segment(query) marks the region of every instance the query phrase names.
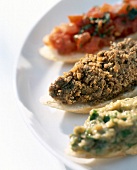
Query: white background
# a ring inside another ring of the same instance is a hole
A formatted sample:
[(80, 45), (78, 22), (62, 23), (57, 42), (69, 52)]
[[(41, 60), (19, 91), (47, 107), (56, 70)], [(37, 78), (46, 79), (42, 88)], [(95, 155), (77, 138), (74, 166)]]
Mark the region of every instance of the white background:
[(14, 90), (13, 86), (14, 78), (14, 72), (15, 64), (19, 54), (24, 41), (31, 29), (44, 13), (52, 7), (58, 0), (0, 0), (0, 170), (64, 170), (65, 168), (56, 158), (47, 151), (45, 149), (33, 135), (29, 130), (22, 117), (16, 104)]

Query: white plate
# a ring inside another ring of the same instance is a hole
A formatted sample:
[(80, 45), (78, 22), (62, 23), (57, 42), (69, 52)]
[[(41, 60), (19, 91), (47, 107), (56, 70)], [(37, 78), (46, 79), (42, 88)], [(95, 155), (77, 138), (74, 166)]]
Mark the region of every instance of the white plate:
[[(38, 50), (42, 45), (42, 39), (45, 34), (49, 33), (54, 26), (59, 24), (63, 22), (67, 22), (67, 16), (70, 14), (80, 14), (86, 12), (91, 6), (102, 4), (103, 0), (94, 1), (92, 0), (67, 0), (65, 1), (61, 1), (56, 5), (47, 13), (41, 19), (32, 30), (26, 40), (24, 44), (18, 61), (16, 73), (16, 85), (18, 101), (20, 107), (23, 114), (22, 114), (28, 126), (36, 136), (43, 145), (47, 148), (55, 155), (71, 168), (77, 170), (86, 170), (91, 169), (100, 170), (114, 170), (118, 169), (123, 170), (130, 170), (128, 169), (136, 170), (137, 161), (137, 157), (133, 156), (119, 159), (94, 159), (90, 165), (84, 165), (78, 164), (74, 162), (66, 155), (65, 150), (69, 142), (69, 134), (71, 134), (75, 125), (82, 125), (86, 119), (88, 115), (80, 115), (71, 113), (67, 113), (41, 105), (39, 101), (39, 98), (46, 93), (51, 82), (54, 82), (55, 79), (65, 71), (66, 71), (73, 66), (60, 63), (56, 63), (47, 60), (43, 58), (39, 55)], [(111, 3), (115, 3), (115, 0), (106, 0), (106, 2)]]

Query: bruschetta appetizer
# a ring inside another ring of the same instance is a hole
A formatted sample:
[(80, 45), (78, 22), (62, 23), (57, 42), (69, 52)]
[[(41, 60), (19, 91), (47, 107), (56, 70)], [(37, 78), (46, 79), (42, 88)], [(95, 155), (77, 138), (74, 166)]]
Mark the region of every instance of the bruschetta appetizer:
[(108, 50), (101, 51), (96, 54), (88, 54), (83, 58), (79, 61), (75, 63), (74, 67), (68, 72), (64, 73), (62, 76), (58, 77), (56, 81), (50, 85), (49, 90), (49, 95), (51, 96), (51, 100), (44, 96), (41, 100), (42, 103), (53, 107), (71, 112), (80, 113), (88, 113), (94, 107), (100, 107), (118, 99), (124, 99), (122, 98), (132, 97), (137, 95), (137, 87), (136, 89), (137, 81), (137, 42), (129, 38), (117, 43), (113, 43)]
[(47, 35), (43, 38), (44, 46), (40, 50), (40, 54), (46, 58), (53, 60), (65, 62), (73, 63), (77, 61), (86, 53), (90, 54), (94, 54), (103, 49), (109, 46), (111, 41), (117, 41), (123, 38), (128, 37), (132, 37), (133, 39), (137, 39), (137, 1), (130, 0), (126, 0), (120, 4), (111, 5), (106, 3), (101, 6), (92, 7), (87, 13), (81, 15), (77, 15), (73, 16), (73, 15), (68, 16), (70, 22), (57, 26), (53, 29), (49, 35)]
[(129, 98), (121, 100), (118, 100), (109, 104), (102, 108), (96, 109), (91, 110), (88, 118), (85, 122), (84, 126), (78, 126), (74, 128), (74, 132), (70, 136), (70, 143), (69, 150), (67, 150), (67, 153), (74, 156), (78, 157), (87, 158), (107, 158), (123, 156), (129, 155), (133, 155), (137, 154), (137, 97), (133, 97), (135, 98)]

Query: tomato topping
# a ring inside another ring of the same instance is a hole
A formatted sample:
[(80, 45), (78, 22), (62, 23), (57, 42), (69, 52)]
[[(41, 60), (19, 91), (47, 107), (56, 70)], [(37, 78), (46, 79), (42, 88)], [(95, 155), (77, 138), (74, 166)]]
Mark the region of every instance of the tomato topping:
[(123, 5), (119, 5), (118, 15), (119, 13), (119, 15), (122, 14), (127, 14), (127, 9), (128, 11), (129, 4), (125, 3), (121, 4)]
[(68, 23), (70, 24), (61, 24), (59, 28), (62, 32), (69, 34), (74, 34), (78, 32), (79, 30), (79, 29), (76, 24), (72, 23)]
[(98, 7), (93, 7), (86, 13), (82, 15), (69, 15), (68, 17), (70, 22), (65, 24), (61, 24), (60, 26), (54, 28), (50, 35), (46, 38), (44, 39), (44, 43), (47, 45), (51, 46), (56, 49), (59, 53), (64, 54), (69, 54), (73, 52), (94, 53), (98, 51), (102, 48), (107, 46), (111, 43), (110, 42), (129, 35), (133, 33), (137, 32), (137, 1), (133, 0), (124, 0), (123, 3), (119, 4), (112, 5), (105, 3), (102, 6)]
[(101, 11), (99, 7), (94, 7), (92, 8), (87, 12), (86, 16), (88, 17), (99, 18), (103, 17), (104, 13)]
[(58, 51), (60, 54), (64, 54), (71, 53), (71, 52), (76, 50), (76, 45), (72, 39), (71, 41), (71, 35), (67, 34), (66, 34), (63, 32), (57, 32), (53, 34), (54, 35), (49, 36), (49, 40), (51, 44), (52, 44), (55, 49), (58, 49)]
[(81, 21), (83, 17), (83, 15), (74, 15), (72, 16), (68, 16), (70, 22), (77, 24), (80, 22), (81, 22)]
[(135, 32), (137, 31), (137, 18), (133, 21), (132, 25), (132, 29), (134, 33)]
[(90, 40), (90, 36), (91, 37), (89, 32), (85, 32), (82, 34), (77, 34), (74, 36), (77, 46), (78, 49), (82, 48), (82, 46)]
[(94, 53), (97, 52), (102, 45), (101, 44), (101, 38), (97, 37), (92, 37), (89, 43), (86, 44), (84, 48), (84, 52), (86, 49), (87, 53), (92, 53), (90, 52)]
[(112, 5), (105, 3), (104, 3), (101, 8), (100, 7), (101, 12), (105, 13), (106, 12), (111, 12), (112, 10)]

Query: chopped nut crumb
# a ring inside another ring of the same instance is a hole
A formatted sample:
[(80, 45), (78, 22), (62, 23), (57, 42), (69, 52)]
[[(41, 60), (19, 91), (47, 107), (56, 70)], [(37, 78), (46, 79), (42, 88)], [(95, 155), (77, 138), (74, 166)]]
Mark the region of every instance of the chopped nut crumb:
[(132, 89), (137, 83), (137, 42), (132, 40), (128, 38), (121, 42), (117, 43), (112, 43), (109, 50), (104, 50), (95, 55), (92, 54), (88, 54), (78, 62), (74, 66), (70, 71), (61, 76), (51, 85), (49, 89), (49, 93), (54, 99), (63, 103), (64, 104), (72, 104), (77, 102), (84, 103), (89, 103), (96, 104), (113, 98), (124, 92)]

